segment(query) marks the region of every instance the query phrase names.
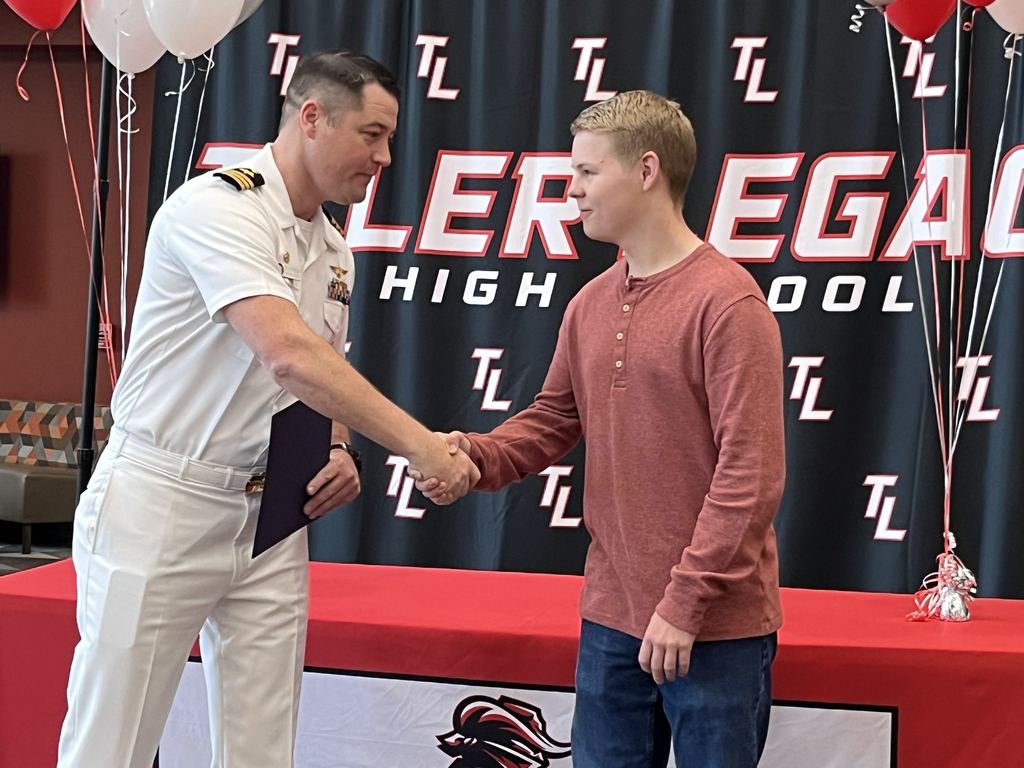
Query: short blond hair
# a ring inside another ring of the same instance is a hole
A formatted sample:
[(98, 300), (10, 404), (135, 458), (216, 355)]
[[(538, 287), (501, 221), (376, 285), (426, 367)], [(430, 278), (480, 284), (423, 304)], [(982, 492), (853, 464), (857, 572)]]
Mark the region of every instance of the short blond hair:
[(629, 164), (637, 162), (645, 152), (652, 151), (658, 156), (674, 202), (682, 206), (694, 169), (696, 158), (696, 141), (691, 122), (682, 111), (678, 103), (647, 90), (634, 90), (619, 93), (611, 98), (588, 107), (581, 112), (570, 126), (571, 134), (587, 131), (609, 135), (620, 159)]

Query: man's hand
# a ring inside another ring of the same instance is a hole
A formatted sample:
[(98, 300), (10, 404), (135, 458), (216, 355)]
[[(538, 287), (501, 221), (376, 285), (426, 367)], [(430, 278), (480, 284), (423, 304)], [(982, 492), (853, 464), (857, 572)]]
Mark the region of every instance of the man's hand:
[[(416, 487), (430, 501), (439, 505), (449, 505), (461, 497), (450, 492), (444, 483), (436, 477), (425, 476), (411, 467), (408, 473), (416, 482)], [(468, 437), (460, 431), (453, 431), (449, 433), (435, 433), (443, 439), (448, 447), (449, 453), (455, 455), (461, 452), (468, 457), (471, 447)], [(467, 490), (471, 489), (479, 479), (479, 471), (477, 471), (476, 478)]]
[(469, 455), (472, 447), (470, 440), (463, 432), (455, 430), (446, 434), (440, 433), (445, 440), (449, 447), (449, 450), (456, 449), (460, 450)]
[(304, 513), (313, 520), (330, 511), (351, 501), (360, 493), (361, 487), (359, 476), (352, 457), (342, 449), (331, 450), (329, 461), (309, 483), (306, 490), (311, 497), (303, 507)]
[(460, 449), (460, 442), (464, 441), (465, 447), (469, 448), (469, 440), (460, 433), (453, 433), (461, 436), (461, 441), (439, 433), (434, 433), (438, 440), (438, 445), (443, 459), (438, 456), (436, 450), (431, 451), (431, 458), (423, 459), (410, 458), (409, 475), (418, 481), (417, 486), (430, 484), (430, 493), (425, 495), (434, 503), (440, 505), (449, 505), (470, 491), (480, 479), (480, 472), (464, 450)]
[(684, 677), (688, 672), (691, 651), (696, 636), (672, 625), (655, 612), (652, 616), (643, 639), (638, 659), (641, 669), (653, 676), (654, 681), (658, 684)]

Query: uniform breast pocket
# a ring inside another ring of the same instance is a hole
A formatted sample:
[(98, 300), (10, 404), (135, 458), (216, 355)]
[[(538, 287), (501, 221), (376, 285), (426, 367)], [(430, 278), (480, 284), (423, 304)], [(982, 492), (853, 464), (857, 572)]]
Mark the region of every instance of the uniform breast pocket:
[(324, 304), (324, 334), (332, 344), (336, 346), (344, 342), (347, 329), (347, 314), (348, 308), (339, 302), (335, 301), (326, 301)]

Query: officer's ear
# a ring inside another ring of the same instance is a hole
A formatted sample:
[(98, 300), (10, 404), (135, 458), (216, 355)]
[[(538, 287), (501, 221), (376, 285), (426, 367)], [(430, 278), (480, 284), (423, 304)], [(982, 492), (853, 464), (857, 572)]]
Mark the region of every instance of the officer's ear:
[(297, 113), (297, 118), (300, 129), (304, 135), (311, 139), (315, 138), (318, 132), (326, 122), (327, 116), (322, 104), (314, 99), (308, 99), (299, 106)]

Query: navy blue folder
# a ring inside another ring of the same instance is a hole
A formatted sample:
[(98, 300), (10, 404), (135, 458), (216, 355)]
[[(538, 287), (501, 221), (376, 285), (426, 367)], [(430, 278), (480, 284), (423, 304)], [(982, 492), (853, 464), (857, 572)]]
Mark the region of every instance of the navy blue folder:
[(302, 403), (301, 400), (273, 415), (264, 489), (257, 522), (252, 556), (255, 557), (312, 522), (302, 511), (310, 497), (306, 489), (308, 484), (329, 460), (332, 429), (331, 420)]

